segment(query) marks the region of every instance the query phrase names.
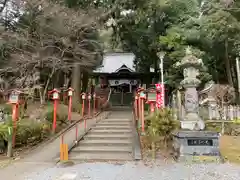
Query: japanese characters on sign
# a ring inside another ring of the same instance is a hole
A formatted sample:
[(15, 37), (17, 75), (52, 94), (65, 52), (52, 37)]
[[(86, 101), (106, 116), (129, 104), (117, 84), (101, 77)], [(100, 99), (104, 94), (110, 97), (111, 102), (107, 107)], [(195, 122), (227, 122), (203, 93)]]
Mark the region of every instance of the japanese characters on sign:
[(156, 90), (157, 91), (156, 96), (156, 107), (159, 108), (163, 107), (163, 104), (164, 100), (163, 102), (164, 94), (164, 85), (162, 84), (155, 84)]
[(12, 93), (9, 98), (9, 102), (13, 104), (17, 104), (19, 99), (19, 95), (15, 93)]
[(58, 100), (59, 98), (59, 92), (55, 91), (54, 93), (53, 91), (53, 100)]

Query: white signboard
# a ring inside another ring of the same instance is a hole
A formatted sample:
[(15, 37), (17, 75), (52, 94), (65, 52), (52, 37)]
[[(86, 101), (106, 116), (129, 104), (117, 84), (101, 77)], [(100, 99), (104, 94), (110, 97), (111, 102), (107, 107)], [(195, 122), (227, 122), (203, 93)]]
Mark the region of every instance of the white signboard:
[(56, 92), (54, 92), (53, 95), (53, 99), (59, 99), (59, 94)]
[(68, 91), (68, 96), (72, 96), (73, 95), (73, 91)]
[(111, 86), (116, 86), (124, 84), (128, 84), (131, 85), (129, 84), (133, 85), (137, 85), (137, 80), (132, 80), (120, 79), (118, 80), (109, 80), (110, 87)]
[(15, 94), (11, 94), (9, 98), (9, 102), (14, 104), (18, 103), (18, 101), (19, 95)]

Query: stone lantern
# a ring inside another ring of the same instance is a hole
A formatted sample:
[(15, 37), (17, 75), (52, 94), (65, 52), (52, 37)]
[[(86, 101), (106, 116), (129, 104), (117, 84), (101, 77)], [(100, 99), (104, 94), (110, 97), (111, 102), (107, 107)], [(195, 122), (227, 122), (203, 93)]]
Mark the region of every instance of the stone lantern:
[(182, 60), (178, 65), (183, 71), (184, 78), (181, 82), (181, 85), (184, 89), (184, 94), (185, 114), (181, 122), (181, 129), (173, 134), (173, 154), (175, 159), (179, 161), (183, 161), (212, 162), (218, 162), (222, 161), (221, 155), (219, 149), (219, 132), (206, 131), (204, 130), (205, 126), (204, 122), (199, 116), (199, 106), (198, 93), (196, 89), (201, 81), (197, 77), (199, 74), (199, 70), (203, 65), (202, 61), (195, 57), (191, 52), (190, 48), (187, 48), (185, 57)]
[(205, 128), (204, 122), (202, 120), (199, 116), (199, 106), (198, 93), (196, 89), (201, 82), (197, 77), (199, 74), (199, 69), (204, 66), (203, 65), (202, 60), (194, 56), (191, 51), (189, 47), (186, 50), (186, 54), (185, 56), (180, 63), (177, 64), (177, 66), (184, 70), (183, 71), (184, 79), (180, 82), (181, 86), (185, 89), (184, 94), (185, 115), (182, 120), (181, 123), (181, 128), (183, 129), (196, 130), (201, 130)]

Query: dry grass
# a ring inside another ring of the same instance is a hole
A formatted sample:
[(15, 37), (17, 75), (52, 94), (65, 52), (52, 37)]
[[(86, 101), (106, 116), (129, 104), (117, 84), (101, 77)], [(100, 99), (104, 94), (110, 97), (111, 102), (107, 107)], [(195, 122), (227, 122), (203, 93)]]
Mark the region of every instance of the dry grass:
[[(171, 151), (167, 146), (160, 142), (158, 143), (156, 143), (156, 160), (160, 160), (166, 162), (172, 161)], [(147, 137), (145, 136), (140, 136), (141, 147), (143, 160), (145, 163), (152, 160), (152, 155), (151, 146)]]
[(228, 161), (234, 163), (239, 163), (240, 165), (240, 136), (222, 136), (220, 140), (220, 149), (223, 157)]

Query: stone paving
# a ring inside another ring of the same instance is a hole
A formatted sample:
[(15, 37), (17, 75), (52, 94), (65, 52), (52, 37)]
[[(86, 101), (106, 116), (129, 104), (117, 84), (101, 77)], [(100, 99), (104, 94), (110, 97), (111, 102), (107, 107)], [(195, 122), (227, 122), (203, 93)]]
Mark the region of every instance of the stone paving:
[(118, 165), (105, 163), (86, 163), (80, 164), (70, 167), (64, 168), (54, 167), (46, 169), (43, 171), (30, 174), (22, 179), (20, 180), (238, 180), (240, 175), (240, 166), (233, 165), (227, 164), (188, 164), (174, 163), (168, 164), (160, 163), (152, 164), (151, 166), (147, 166), (142, 162), (128, 162), (122, 165)]

